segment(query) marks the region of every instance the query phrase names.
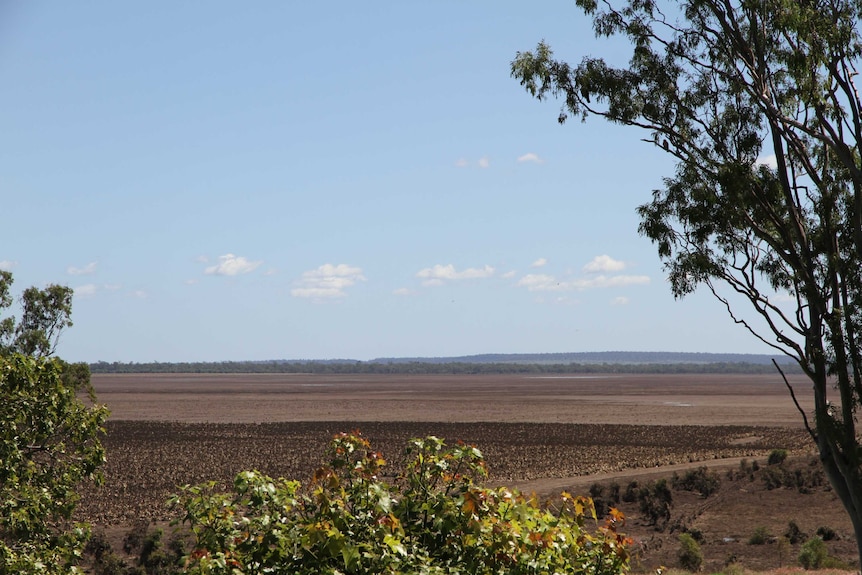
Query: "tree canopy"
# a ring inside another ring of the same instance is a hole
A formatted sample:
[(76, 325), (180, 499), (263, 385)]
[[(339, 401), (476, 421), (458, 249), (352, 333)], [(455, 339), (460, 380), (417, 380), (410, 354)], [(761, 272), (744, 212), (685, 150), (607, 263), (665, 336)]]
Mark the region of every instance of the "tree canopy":
[(642, 130), (643, 139), (676, 158), (676, 170), (639, 210), (640, 232), (654, 242), (665, 265), (673, 294), (681, 298), (703, 285), (726, 307), (731, 317), (764, 343), (792, 357), (813, 382), (814, 414), (802, 413), (833, 485), (852, 518), (862, 556), (862, 462), (855, 414), (862, 401), (862, 174), (862, 103), (856, 86), (861, 47), (859, 25), (862, 3), (856, 0), (690, 0), (677, 3), (633, 0), (618, 3), (577, 0), (599, 37), (622, 36), (632, 45), (628, 65), (614, 66), (601, 58), (585, 57), (575, 65), (556, 59), (549, 45), (540, 42), (534, 50), (516, 54), (511, 72), (535, 98), (558, 97), (564, 101), (558, 119), (598, 117)]
[[(0, 575), (19, 573), (74, 573), (83, 548), (89, 537), (89, 526), (72, 521), (72, 515), (79, 497), (77, 489), (83, 481), (101, 481), (99, 469), (106, 459), (100, 439), (108, 413), (106, 407), (95, 403), (88, 365), (71, 364), (49, 357), (63, 328), (70, 325), (71, 289), (60, 286), (50, 286), (44, 289), (28, 288), (22, 295), (22, 318), (17, 324), (12, 317), (0, 321)], [(0, 310), (11, 305), (10, 288), (13, 275), (0, 270)], [(90, 406), (83, 401), (81, 393), (90, 395)]]

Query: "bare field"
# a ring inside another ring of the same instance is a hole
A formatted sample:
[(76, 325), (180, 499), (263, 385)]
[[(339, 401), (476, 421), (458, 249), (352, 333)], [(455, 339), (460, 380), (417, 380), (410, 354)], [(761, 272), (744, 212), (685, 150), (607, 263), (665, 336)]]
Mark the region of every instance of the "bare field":
[[(94, 375), (92, 379), (99, 400), (112, 410), (106, 441), (109, 456), (106, 485), (81, 508), (98, 522), (124, 522), (136, 517), (165, 518), (164, 500), (178, 485), (216, 479), (227, 483), (240, 469), (258, 469), (272, 475), (305, 479), (320, 462), (329, 439), (335, 432), (359, 429), (396, 465), (408, 437), (431, 435), (475, 444), (484, 451), (493, 480), (547, 493), (567, 487), (588, 475), (616, 476), (668, 466), (745, 457), (765, 457), (771, 449), (785, 448), (800, 454), (810, 449), (800, 418), (780, 377), (757, 375), (611, 375), (543, 376), (503, 375), (461, 376), (234, 374), (159, 374)], [(798, 387), (805, 385), (799, 376), (792, 381)]]
[[(107, 375), (95, 374), (92, 379), (100, 401), (110, 406), (113, 420), (131, 420), (242, 423), (301, 421), (414, 421), (459, 422), (616, 423), (644, 425), (751, 425), (801, 427), (801, 419), (779, 375), (576, 375), (545, 376), (511, 375), (450, 376), (404, 375), (218, 374), (137, 374)], [(807, 400), (805, 377), (793, 375), (790, 379), (801, 399)]]

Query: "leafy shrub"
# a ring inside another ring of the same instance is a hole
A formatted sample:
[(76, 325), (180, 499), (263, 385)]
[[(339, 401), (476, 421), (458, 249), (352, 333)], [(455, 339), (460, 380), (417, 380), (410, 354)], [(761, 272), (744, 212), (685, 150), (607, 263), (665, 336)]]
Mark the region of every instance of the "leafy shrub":
[(674, 489), (681, 490), (698, 492), (705, 498), (716, 492), (720, 486), (720, 477), (714, 472), (709, 472), (705, 465), (700, 468), (686, 471), (682, 477), (675, 473), (672, 476), (671, 484)]
[(680, 548), (678, 554), (679, 563), (682, 568), (692, 572), (700, 571), (703, 563), (703, 555), (699, 544), (689, 533), (684, 533), (679, 536)]
[(773, 449), (769, 454), (767, 460), (767, 464), (771, 466), (774, 465), (778, 465), (784, 462), (788, 455), (787, 450), (783, 449)]
[[(82, 399), (88, 391), (94, 401), (87, 366), (16, 354), (6, 355), (0, 348), (0, 486), (0, 573), (69, 573), (78, 561), (90, 536), (90, 527), (73, 521), (75, 507), (80, 497), (77, 487), (86, 482), (98, 484), (103, 480), (99, 469), (106, 459), (101, 439), (108, 412), (104, 406), (86, 404)], [(2, 281), (10, 278), (0, 270), (0, 308), (6, 307)], [(0, 324), (0, 336), (5, 329)]]
[(824, 569), (853, 570), (853, 568), (839, 559), (829, 554), (828, 549), (824, 541), (819, 537), (813, 537), (806, 542), (802, 547), (798, 556), (799, 563), (806, 569)]
[(821, 526), (816, 530), (816, 534), (824, 541), (828, 541), (840, 539), (835, 530), (829, 527)]
[[(797, 544), (803, 541), (807, 538), (807, 534), (801, 531), (801, 530), (794, 520), (788, 523), (788, 528), (784, 535), (790, 544)], [(818, 535), (820, 534), (818, 529)]]
[(755, 530), (751, 537), (749, 538), (748, 543), (751, 545), (761, 545), (766, 544), (769, 540), (770, 536), (766, 527), (762, 526), (758, 526)]
[[(214, 484), (184, 487), (172, 500), (195, 536), (195, 544), (187, 559), (187, 572), (194, 574), (265, 573), (457, 573), (548, 572), (617, 575), (628, 566), (630, 541), (616, 531), (625, 519), (616, 509), (600, 525), (591, 500), (562, 493), (562, 506), (554, 514), (536, 501), (507, 488), (487, 489), (476, 484), (486, 473), (481, 453), (475, 447), (464, 445), (448, 447), (437, 437), (410, 440), (405, 469), (393, 486), (378, 479), (385, 461), (359, 433), (336, 435), (327, 451), (329, 463), (316, 472), (310, 485), (304, 490), (298, 481), (270, 478), (250, 470), (236, 475), (232, 493), (216, 493)], [(596, 528), (587, 529), (588, 519)]]
[(661, 530), (666, 526), (671, 517), (670, 508), (672, 505), (672, 495), (665, 479), (661, 479), (641, 488), (638, 492), (638, 499), (640, 510), (652, 525)]
[(828, 555), (828, 550), (823, 540), (818, 537), (815, 537), (808, 540), (802, 547), (798, 556), (798, 560), (801, 566), (806, 569), (819, 569), (825, 566)]
[(822, 468), (814, 467), (790, 469), (781, 464), (778, 464), (764, 468), (761, 474), (761, 478), (768, 490), (785, 487), (786, 488), (796, 489), (799, 493), (805, 494), (810, 493), (815, 489), (824, 485), (826, 481)]

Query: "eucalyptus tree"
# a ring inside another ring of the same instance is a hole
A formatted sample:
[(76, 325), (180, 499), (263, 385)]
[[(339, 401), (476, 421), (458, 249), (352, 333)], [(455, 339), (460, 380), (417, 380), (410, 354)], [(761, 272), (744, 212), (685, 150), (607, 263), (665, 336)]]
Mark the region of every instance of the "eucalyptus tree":
[(596, 117), (640, 129), (643, 139), (675, 158), (675, 171), (639, 210), (641, 233), (656, 244), (675, 297), (683, 297), (702, 285), (724, 304), (731, 318), (769, 346), (793, 358), (812, 382), (814, 412), (808, 414), (793, 397), (819, 453), (828, 478), (851, 517), (862, 557), (862, 459), (856, 415), (862, 401), (862, 140), (862, 105), (856, 84), (861, 51), (859, 23), (862, 6), (860, 0), (690, 0), (677, 3), (632, 0), (616, 5), (595, 0), (576, 0), (600, 37), (619, 37), (631, 43), (631, 58), (621, 66), (590, 56), (572, 64), (556, 58), (544, 41), (533, 50), (516, 54), (510, 72), (535, 98), (561, 97), (560, 119)]
[[(101, 482), (99, 469), (106, 459), (101, 437), (108, 414), (106, 407), (96, 404), (87, 364), (68, 364), (52, 356), (61, 331), (70, 324), (72, 289), (53, 285), (46, 288), (28, 288), (21, 296), (22, 315), (19, 321), (9, 317), (0, 321), (0, 575), (16, 573), (79, 573), (77, 566), (89, 535), (89, 526), (73, 521), (73, 513), (80, 496), (77, 490), (82, 482)], [(0, 270), (0, 311), (11, 306), (12, 273)], [(82, 399), (82, 394), (89, 394), (89, 403)]]
[[(66, 286), (52, 284), (42, 288), (32, 287), (25, 289), (20, 298), (22, 311), (20, 320), (16, 321), (14, 317), (10, 316), (0, 320), (0, 353), (19, 353), (32, 356), (47, 357), (54, 353), (62, 330), (72, 325), (71, 314), (73, 290)], [(0, 270), (0, 312), (14, 304), (11, 292), (13, 277), (10, 271)]]

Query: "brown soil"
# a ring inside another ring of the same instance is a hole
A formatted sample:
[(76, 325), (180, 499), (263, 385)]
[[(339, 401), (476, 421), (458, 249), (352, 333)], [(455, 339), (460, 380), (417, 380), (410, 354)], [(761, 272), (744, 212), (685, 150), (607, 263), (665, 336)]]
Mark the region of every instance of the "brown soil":
[[(585, 494), (594, 483), (626, 485), (634, 479), (642, 484), (706, 464), (721, 475), (721, 490), (707, 498), (675, 489), (671, 522), (662, 532), (647, 524), (635, 503), (619, 503), (629, 517), (628, 532), (638, 540), (638, 569), (675, 565), (679, 530), (702, 532), (706, 568), (715, 571), (734, 558), (748, 568), (766, 569), (794, 563), (799, 547), (778, 542), (748, 546), (747, 541), (759, 526), (780, 537), (791, 520), (810, 535), (824, 525), (836, 531), (842, 539), (829, 542), (831, 552), (848, 561), (856, 561), (850, 522), (827, 486), (817, 486), (804, 495), (788, 487), (768, 490), (759, 475), (734, 473), (743, 458), (764, 465), (771, 449), (786, 448), (806, 470), (811, 445), (782, 380), (778, 376), (656, 375), (528, 377), (518, 376), (121, 375), (96, 375), (92, 378), (100, 401), (106, 403), (113, 413), (105, 442), (108, 450), (105, 487), (86, 492), (79, 515), (107, 528), (115, 541), (139, 517), (163, 523), (172, 515), (163, 502), (177, 485), (214, 479), (226, 484), (238, 470), (253, 468), (272, 475), (306, 479), (319, 463), (332, 433), (359, 428), (386, 455), (395, 474), (406, 438), (431, 434), (477, 445), (484, 453), (491, 472), (490, 482), (510, 485), (551, 498), (563, 489)], [(799, 397), (805, 396), (805, 381), (797, 376), (792, 381)]]

